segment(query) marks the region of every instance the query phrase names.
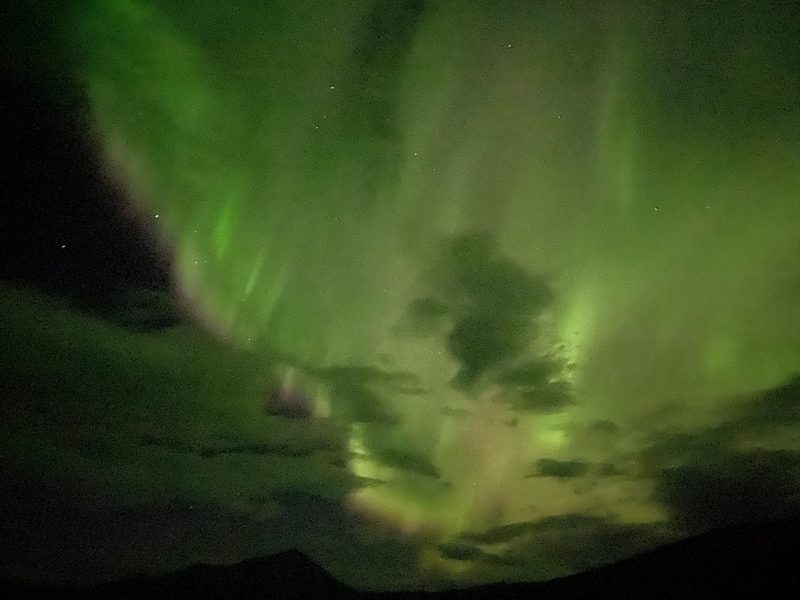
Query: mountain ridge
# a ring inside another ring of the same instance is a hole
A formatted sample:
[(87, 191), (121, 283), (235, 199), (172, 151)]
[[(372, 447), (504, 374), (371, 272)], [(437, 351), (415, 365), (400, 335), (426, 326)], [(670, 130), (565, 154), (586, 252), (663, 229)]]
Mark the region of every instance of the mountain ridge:
[(355, 590), (338, 581), (323, 568), (296, 549), (265, 557), (256, 557), (230, 565), (195, 564), (171, 573), (150, 577), (141, 575), (84, 588), (47, 588), (20, 581), (0, 581), (2, 598), (39, 598), (43, 600), (69, 600), (190, 598), (194, 600), (292, 598), (365, 598), (401, 600), (407, 598), (454, 598), (477, 599), (528, 598), (547, 599), (608, 597), (615, 598), (792, 598), (800, 585), (800, 516), (778, 521), (729, 526), (692, 536), (595, 569), (543, 582), (500, 583), (434, 592), (415, 591), (373, 592)]

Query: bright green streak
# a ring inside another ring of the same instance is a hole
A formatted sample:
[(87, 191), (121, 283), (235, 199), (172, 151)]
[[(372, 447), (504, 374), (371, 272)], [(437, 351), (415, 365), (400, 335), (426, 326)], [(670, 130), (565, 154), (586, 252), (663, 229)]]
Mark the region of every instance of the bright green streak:
[[(325, 56), (313, 51), (293, 59), (292, 74), (313, 73), (313, 81), (287, 81), (285, 77), (249, 72), (250, 65), (237, 65), (240, 70), (232, 73), (229, 65), (219, 64), (176, 29), (161, 11), (140, 9), (135, 4), (109, 5), (101, 2), (84, 22), (84, 33), (104, 50), (90, 54), (86, 77), (98, 122), (108, 134), (106, 148), (142, 203), (150, 204), (177, 243), (179, 271), (189, 294), (197, 299), (199, 311), (240, 342), (257, 339), (305, 359), (321, 360), (330, 353), (349, 355), (366, 347), (361, 341), (388, 307), (377, 299), (369, 311), (354, 307), (352, 298), (377, 298), (390, 279), (364, 276), (390, 260), (382, 217), (371, 208), (374, 202), (349, 170), (353, 157), (335, 155), (360, 140), (341, 141), (327, 124), (344, 111), (329, 86), (340, 78), (332, 66), (321, 74), (316, 64)], [(314, 22), (302, 24), (311, 30), (300, 33), (311, 47), (341, 42), (317, 38), (331, 35)], [(267, 58), (286, 51), (282, 36), (261, 50)], [(374, 237), (361, 235), (359, 231), (382, 227)], [(333, 261), (346, 265), (332, 273), (326, 266)], [(276, 33), (269, 17), (258, 21)], [(362, 321), (357, 338), (352, 332), (355, 320)]]

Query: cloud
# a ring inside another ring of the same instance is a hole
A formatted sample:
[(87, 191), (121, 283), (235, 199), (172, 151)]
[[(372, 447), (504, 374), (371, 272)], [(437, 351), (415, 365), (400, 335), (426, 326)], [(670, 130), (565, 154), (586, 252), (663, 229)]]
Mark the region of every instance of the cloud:
[(470, 561), (479, 559), (488, 554), (475, 545), (459, 543), (451, 543), (440, 546), (439, 549), (440, 555), (445, 558), (462, 561)]
[(519, 537), (533, 532), (550, 531), (562, 529), (569, 529), (584, 528), (601, 523), (606, 523), (606, 520), (594, 516), (575, 513), (546, 517), (539, 519), (502, 525), (479, 532), (466, 533), (461, 536), (462, 539), (481, 544), (495, 544), (510, 541)]
[(550, 459), (539, 459), (535, 464), (535, 471), (529, 476), (540, 477), (550, 477), (562, 479), (567, 479), (581, 477), (589, 471), (590, 465), (587, 461), (571, 460), (565, 461)]
[(475, 545), (461, 542), (452, 542), (438, 546), (439, 553), (442, 558), (459, 561), (478, 562), (489, 565), (504, 566), (517, 566), (524, 565), (526, 561), (521, 560), (520, 557), (505, 556), (504, 554), (488, 552)]
[(664, 469), (660, 475), (656, 487), (656, 496), (665, 506), (675, 524), (682, 530), (692, 532), (729, 524), (756, 521), (789, 516), (800, 513), (800, 453), (783, 450), (768, 451), (762, 450), (747, 452), (732, 452), (709, 462), (698, 461), (692, 464)]
[[(800, 446), (797, 442), (797, 407), (800, 400), (800, 386), (796, 377), (784, 385), (752, 394), (739, 400), (732, 417), (714, 426), (691, 431), (668, 432), (655, 434), (652, 443), (640, 453), (640, 463), (644, 475), (655, 480), (655, 498), (664, 505), (676, 527), (691, 532), (733, 523), (782, 517), (800, 512)], [(790, 434), (782, 437), (778, 433), (787, 429)]]
[(599, 477), (613, 477), (625, 475), (626, 473), (625, 469), (622, 468), (612, 462), (604, 462), (596, 465), (596, 472)]
[[(459, 539), (459, 543), (447, 548), (451, 554), (463, 556), (461, 560), (488, 559), (499, 565), (503, 564), (507, 566), (526, 565), (522, 573), (530, 573), (544, 564), (549, 572), (564, 575), (617, 560), (655, 546), (670, 539), (671, 533), (660, 524), (643, 525), (622, 523), (612, 518), (579, 513), (570, 513), (530, 521), (514, 523), (492, 528), (482, 532), (463, 534)], [(473, 549), (475, 545), (502, 545), (504, 549), (493, 558), (482, 548)]]
[(439, 299), (432, 297), (422, 297), (412, 301), (407, 308), (405, 316), (398, 325), (397, 330), (413, 335), (426, 336), (440, 333), (442, 328), (446, 325), (446, 319), (450, 312), (448, 305)]
[(328, 386), (334, 401), (333, 406), (335, 413), (351, 423), (359, 422), (391, 425), (397, 423), (397, 417), (390, 407), (388, 400), (398, 394), (418, 395), (424, 391), (417, 376), (407, 372), (393, 372), (366, 365), (345, 365), (326, 367), (306, 367), (309, 373), (317, 377)]
[(287, 446), (276, 446), (268, 444), (240, 444), (242, 445), (212, 446), (201, 448), (198, 453), (201, 458), (212, 458), (226, 454), (262, 455), (273, 454), (277, 454), (294, 457), (306, 457), (315, 453), (315, 450), (306, 448), (294, 448)]
[[(343, 498), (363, 482), (346, 468), (347, 446), (341, 427), (329, 419), (295, 419), (264, 415), (259, 372), (271, 366), (272, 359), (211, 343), (202, 334), (173, 336), (158, 332), (134, 333), (89, 317), (34, 295), (10, 290), (0, 293), (4, 330), (13, 332), (15, 360), (4, 361), (3, 389), (7, 392), (2, 416), (9, 425), (0, 454), (12, 458), (17, 469), (53, 478), (73, 479), (95, 494), (113, 495), (118, 506), (138, 502), (161, 502), (173, 498), (212, 503), (231, 511), (248, 512), (248, 496), (301, 489), (330, 498)], [(7, 469), (9, 458), (0, 467)]]
[(511, 386), (521, 388), (537, 388), (545, 385), (553, 374), (559, 372), (559, 367), (553, 360), (546, 358), (531, 360), (520, 363), (502, 371), (494, 378), (495, 382), (504, 386)]
[(295, 419), (307, 419), (314, 416), (315, 405), (312, 396), (298, 387), (288, 385), (284, 382), (271, 391), (268, 395), (265, 404), (265, 409), (268, 415), (279, 416)]
[(429, 292), (410, 302), (400, 326), (410, 333), (425, 336), (436, 334), (443, 335), (445, 348), (461, 367), (452, 384), (460, 388), (471, 388), (483, 374), (507, 366), (496, 376), (499, 384), (525, 388), (544, 385), (557, 368), (546, 360), (527, 360), (515, 366), (508, 366), (524, 357), (537, 333), (536, 319), (554, 301), (554, 293), (544, 279), (527, 271), (512, 261), (500, 255), (493, 236), (485, 232), (466, 232), (445, 239), (440, 246), (441, 252), (424, 277)]
[(591, 424), (589, 431), (593, 433), (608, 435), (616, 435), (619, 431), (619, 426), (613, 422), (609, 420), (598, 420)]
[(442, 474), (425, 455), (418, 453), (411, 453), (393, 449), (376, 449), (373, 453), (373, 457), (387, 465), (429, 477), (440, 478)]
[(515, 548), (514, 555), (540, 555), (559, 562), (565, 573), (572, 573), (623, 559), (668, 541), (674, 536), (660, 524), (637, 524), (621, 523), (610, 517), (598, 517), (580, 514), (570, 514), (544, 519), (536, 533)]
[(541, 387), (522, 390), (511, 389), (507, 397), (516, 409), (541, 414), (551, 414), (561, 411), (574, 403), (574, 399), (567, 384), (560, 382), (555, 382)]
[(528, 341), (527, 335), (530, 331), (531, 325), (516, 317), (488, 313), (482, 314), (467, 314), (457, 321), (447, 337), (447, 348), (451, 355), (461, 363), (461, 370), (456, 379), (458, 385), (468, 386), (481, 374), (489, 368), (505, 360), (511, 359), (523, 351)]
[(509, 541), (536, 530), (540, 525), (540, 521), (527, 521), (502, 525), (491, 528), (481, 532), (471, 532), (465, 533), (460, 536), (463, 540), (480, 544), (495, 544)]
[(459, 309), (465, 309), (469, 312), (493, 312), (506, 315), (534, 315), (554, 301), (554, 293), (544, 280), (528, 272), (510, 260), (500, 256), (493, 236), (485, 232), (466, 232), (446, 239), (440, 261), (434, 268), (435, 286), (444, 297)]
[[(343, 446), (331, 439), (321, 436), (310, 435), (306, 437), (269, 435), (259, 440), (249, 440), (237, 438), (233, 436), (207, 436), (214, 439), (182, 439), (176, 436), (145, 433), (139, 436), (139, 443), (144, 446), (162, 449), (175, 453), (192, 454), (204, 459), (213, 458), (223, 455), (241, 455), (262, 456), (271, 454), (292, 457), (307, 457), (317, 453), (338, 454), (344, 455)], [(276, 429), (282, 428), (280, 424), (274, 424)]]
[(397, 105), (401, 70), (416, 36), (418, 25), (429, 3), (424, 0), (397, 2), (381, 0), (372, 4), (355, 25), (351, 35), (354, 43), (348, 60), (337, 77), (340, 83), (334, 91), (339, 102), (337, 109), (342, 120), (326, 120), (327, 127), (336, 127), (334, 136), (327, 137), (329, 153), (339, 165), (346, 164), (352, 176), (349, 185), (364, 185), (368, 198), (377, 196), (378, 185), (387, 186), (396, 177), (400, 156), (400, 133), (397, 127)]
[(767, 448), (783, 442), (786, 449), (800, 451), (800, 444), (791, 442), (793, 435), (782, 438), (776, 434), (788, 430), (791, 434), (800, 422), (796, 417), (800, 400), (800, 381), (796, 377), (786, 384), (725, 401), (727, 417), (714, 426), (695, 429), (678, 429), (679, 421), (666, 431), (659, 430), (650, 435), (650, 442), (641, 453), (642, 464), (647, 470), (656, 471), (660, 468), (713, 460), (719, 461), (728, 455), (742, 452), (744, 446)]
[(800, 375), (796, 375), (785, 384), (755, 394), (740, 408), (732, 424), (742, 429), (771, 428), (800, 425)]

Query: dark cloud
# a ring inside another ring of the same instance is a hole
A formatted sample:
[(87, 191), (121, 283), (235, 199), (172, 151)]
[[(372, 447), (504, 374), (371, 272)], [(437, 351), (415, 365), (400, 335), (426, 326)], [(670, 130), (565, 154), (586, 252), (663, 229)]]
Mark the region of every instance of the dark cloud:
[(475, 532), (465, 533), (460, 536), (464, 541), (480, 544), (495, 544), (509, 541), (536, 530), (540, 525), (540, 521), (528, 521), (508, 524), (491, 528), (481, 532)]
[[(640, 463), (646, 475), (657, 476), (663, 469), (680, 466), (712, 457), (718, 458), (722, 453), (723, 444), (719, 438), (719, 429), (709, 429), (691, 433), (682, 432), (658, 435), (652, 444), (640, 453)], [(729, 436), (725, 436), (725, 441), (729, 440)]]
[(201, 458), (213, 458), (221, 455), (230, 454), (255, 455), (255, 456), (273, 454), (279, 454), (284, 456), (297, 457), (306, 457), (314, 454), (316, 450), (308, 448), (302, 448), (287, 446), (277, 446), (269, 444), (239, 444), (241, 445), (218, 446), (215, 447), (211, 446), (201, 448), (198, 453)]
[(343, 415), (346, 420), (350, 422), (377, 423), (391, 424), (396, 422), (396, 418), (386, 407), (380, 395), (368, 386), (356, 381), (339, 380), (331, 382), (330, 389), (332, 398), (336, 401), (334, 408), (337, 414)]
[(461, 370), (455, 381), (461, 387), (467, 387), (484, 371), (502, 361), (510, 359), (519, 354), (525, 349), (532, 326), (525, 320), (500, 314), (487, 313), (480, 314), (469, 314), (458, 320), (447, 336), (447, 348), (451, 355), (461, 363)]
[(292, 457), (307, 457), (319, 452), (329, 452), (341, 450), (338, 445), (334, 445), (323, 439), (315, 440), (309, 439), (302, 442), (298, 440), (288, 440), (287, 443), (267, 442), (243, 442), (227, 437), (224, 443), (190, 442), (175, 437), (144, 434), (138, 439), (141, 445), (163, 449), (172, 452), (194, 454), (204, 459), (213, 458), (222, 455), (250, 455), (254, 456), (277, 455)]
[(561, 411), (574, 403), (571, 387), (561, 377), (564, 369), (561, 362), (548, 357), (520, 362), (503, 370), (494, 378), (495, 382), (507, 389), (506, 397), (515, 409), (542, 414), (549, 414)]
[(641, 452), (642, 464), (647, 471), (656, 476), (661, 469), (706, 463), (722, 464), (731, 456), (740, 453), (739, 447), (742, 441), (765, 440), (784, 430), (793, 431), (798, 425), (797, 411), (800, 404), (800, 382), (796, 378), (784, 385), (754, 393), (738, 399), (726, 399), (726, 404), (735, 403), (734, 409), (728, 409), (730, 417), (717, 425), (692, 431), (666, 431), (653, 434), (651, 444)]
[[(397, 181), (398, 165), (402, 157), (401, 136), (397, 127), (398, 119), (397, 111), (399, 76), (416, 34), (418, 23), (428, 3), (416, 0), (395, 2), (382, 0), (360, 14), (356, 20), (348, 25), (353, 45), (348, 57), (341, 64), (338, 73), (331, 76), (329, 94), (330, 105), (320, 118), (315, 143), (304, 151), (301, 166), (313, 173), (325, 168), (348, 183), (350, 202), (360, 202), (365, 207), (380, 197), (379, 186), (385, 189)], [(305, 185), (320, 185), (309, 177)]]
[(787, 429), (791, 432), (797, 424), (796, 417), (797, 407), (800, 402), (800, 380), (794, 379), (788, 383), (735, 400), (738, 404), (730, 413), (731, 417), (714, 426), (691, 431), (659, 431), (651, 436), (652, 443), (641, 452), (642, 466), (652, 474), (664, 468), (711, 462), (723, 463), (729, 456), (741, 453), (740, 447), (742, 442), (765, 441), (776, 433)]
[[(522, 358), (536, 334), (536, 319), (554, 299), (554, 293), (544, 279), (528, 272), (510, 260), (501, 256), (491, 235), (484, 232), (468, 232), (446, 239), (441, 245), (441, 254), (427, 274), (427, 282), (431, 293), (416, 299), (409, 306), (402, 325), (411, 333), (422, 335), (438, 334), (446, 323), (449, 329), (444, 333), (446, 350), (460, 363), (460, 370), (453, 382), (457, 387), (468, 388), (484, 373)], [(523, 387), (543, 385), (556, 368), (546, 360), (525, 362), (498, 374), (498, 382), (504, 385)]]
[(516, 365), (501, 372), (495, 377), (495, 381), (500, 385), (517, 387), (522, 388), (536, 388), (544, 386), (552, 375), (559, 372), (559, 366), (554, 362), (548, 359), (540, 359), (536, 360), (532, 360)]
[(434, 273), (436, 277), (435, 283), (443, 297), (459, 308), (465, 308), (470, 312), (491, 312), (496, 314), (530, 316), (534, 315), (554, 301), (554, 293), (544, 280), (526, 271), (513, 262), (500, 256), (493, 236), (484, 232), (468, 232), (453, 237), (445, 241), (442, 258)]
[[(372, 9), (356, 33), (359, 40), (352, 52), (363, 69), (372, 75), (387, 81), (396, 81), (388, 72), (397, 68), (396, 64), (401, 61), (404, 55), (412, 45), (414, 33), (418, 22), (428, 5), (426, 0), (379, 0), (373, 3)], [(378, 82), (373, 82), (380, 90), (381, 86)], [(369, 87), (374, 90), (374, 85)]]
[(459, 561), (479, 562), (491, 565), (504, 566), (518, 566), (523, 565), (527, 562), (518, 557), (507, 556), (485, 551), (476, 545), (460, 542), (451, 542), (443, 545), (439, 547), (439, 553), (442, 558)]
[(439, 547), (439, 553), (444, 558), (462, 561), (468, 561), (477, 560), (488, 554), (475, 545), (460, 543), (449, 543)]
[(612, 477), (625, 475), (626, 473), (625, 469), (611, 462), (603, 462), (596, 465), (596, 472), (599, 477)]
[(551, 477), (563, 479), (567, 479), (581, 477), (589, 471), (590, 465), (588, 462), (576, 460), (565, 461), (550, 459), (539, 459), (534, 466), (534, 472), (529, 476), (542, 477)]
[(342, 411), (349, 422), (374, 423), (391, 425), (398, 422), (396, 415), (387, 407), (381, 395), (365, 386), (354, 383), (338, 382), (331, 387), (333, 398), (340, 401), (336, 409)]
[(431, 297), (425, 297), (416, 299), (410, 303), (406, 311), (406, 316), (399, 326), (401, 330), (406, 329), (410, 334), (423, 336), (440, 332), (450, 311), (448, 305), (438, 299)]
[(797, 446), (775, 447), (766, 442), (778, 432), (796, 427), (799, 383), (797, 377), (786, 384), (739, 399), (739, 404), (732, 417), (715, 426), (690, 432), (684, 431), (655, 434), (651, 445), (640, 453), (640, 464), (645, 475), (656, 481), (655, 497), (665, 506), (677, 528), (689, 532), (735, 523), (775, 518), (793, 514), (800, 510), (800, 450)]
[(353, 117), (360, 116), (360, 127), (370, 126), (366, 136), (369, 139), (398, 135), (390, 126), (396, 122), (395, 107), (397, 100), (396, 90), (398, 83), (396, 75), (412, 45), (418, 24), (428, 4), (427, 0), (381, 0), (374, 3), (372, 9), (354, 33), (358, 41), (353, 49), (352, 62), (353, 67), (352, 80), (353, 90), (352, 97), (360, 99), (359, 106), (350, 108)]
[(740, 409), (733, 422), (735, 426), (742, 429), (771, 428), (789, 426), (795, 426), (800, 424), (800, 376), (799, 374), (785, 384), (753, 395)]
[(312, 417), (314, 413), (314, 402), (310, 395), (298, 389), (292, 389), (282, 385), (269, 394), (265, 407), (268, 415), (272, 415), (303, 419)]
[(352, 70), (349, 84), (353, 87), (347, 98), (351, 104), (355, 102), (355, 106), (348, 106), (348, 112), (354, 127), (364, 131), (365, 140), (374, 142), (381, 139), (399, 137), (394, 128), (398, 80), (396, 75), (413, 43), (418, 23), (428, 4), (427, 0), (381, 0), (374, 3), (372, 9), (354, 32), (357, 41), (354, 47), (351, 62)]
[(393, 449), (376, 449), (373, 457), (390, 466), (437, 479), (441, 477), (441, 473), (425, 455), (416, 453), (410, 453)]
[(710, 461), (697, 461), (692, 464), (663, 469), (657, 482), (656, 496), (667, 508), (674, 522), (681, 530), (696, 531), (734, 523), (749, 522), (788, 516), (800, 513), (800, 453), (784, 450), (760, 450), (748, 452), (733, 452)]
[[(479, 559), (500, 565), (513, 566), (523, 564), (529, 569), (536, 565), (552, 563), (550, 568), (561, 574), (567, 574), (624, 558), (667, 541), (671, 534), (659, 525), (635, 525), (620, 523), (612, 518), (574, 513), (505, 525), (477, 533), (462, 534), (459, 543), (449, 547), (448, 551), (464, 560)], [(475, 544), (480, 545), (504, 544), (504, 551), (495, 555), (479, 548), (480, 554), (473, 549)]]
[(307, 367), (308, 372), (318, 377), (328, 385), (334, 400), (334, 409), (349, 422), (356, 422), (391, 425), (397, 422), (397, 417), (386, 404), (387, 397), (396, 394), (419, 394), (425, 392), (418, 377), (411, 373), (386, 371), (373, 366), (361, 365), (346, 365), (327, 367)]
[(613, 435), (619, 433), (619, 427), (614, 422), (607, 420), (598, 420), (591, 424), (589, 428), (589, 432), (609, 435)]
[(562, 515), (545, 517), (538, 521), (538, 528), (543, 531), (582, 530), (591, 529), (595, 529), (617, 523), (606, 517), (600, 517), (579, 513), (569, 513)]
[(569, 390), (567, 385), (560, 382), (556, 382), (542, 387), (523, 390), (511, 390), (509, 397), (512, 404), (516, 409), (541, 414), (549, 414), (561, 411), (574, 403), (574, 399)]
[(674, 537), (659, 524), (647, 524), (643, 525), (620, 523), (611, 518), (574, 514), (544, 519), (537, 533), (516, 549), (517, 554), (538, 555), (558, 560), (565, 573), (572, 573), (620, 560), (661, 544)]

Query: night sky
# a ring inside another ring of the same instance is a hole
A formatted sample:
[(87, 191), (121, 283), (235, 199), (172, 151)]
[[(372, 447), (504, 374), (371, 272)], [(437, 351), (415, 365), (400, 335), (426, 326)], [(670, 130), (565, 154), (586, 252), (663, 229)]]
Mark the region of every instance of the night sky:
[(32, 9), (6, 21), (2, 50), (4, 151), (0, 237), (0, 540), (0, 574), (46, 582), (89, 582), (137, 572), (161, 572), (199, 561), (225, 563), (297, 547), (349, 585), (373, 588), (440, 587), (490, 581), (541, 580), (572, 573), (716, 526), (795, 515), (800, 511), (800, 9), (789, 2), (598, 2), (411, 0), (289, 1), (79, 0), (68, 9)]

